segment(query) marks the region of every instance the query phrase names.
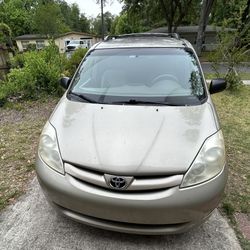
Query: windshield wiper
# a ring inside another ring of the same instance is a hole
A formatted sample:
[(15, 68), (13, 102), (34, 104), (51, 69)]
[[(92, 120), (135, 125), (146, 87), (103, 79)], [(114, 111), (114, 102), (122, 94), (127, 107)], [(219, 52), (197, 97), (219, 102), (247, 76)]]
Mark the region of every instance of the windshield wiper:
[(82, 100), (86, 101), (90, 103), (98, 103), (98, 102), (90, 98), (89, 98), (82, 94), (78, 93), (77, 93), (70, 91), (68, 94), (72, 96), (74, 96)]
[(127, 101), (120, 101), (112, 102), (112, 104), (117, 104), (134, 105), (138, 105), (143, 104), (148, 105), (146, 104), (151, 105), (160, 105), (165, 106), (163, 105), (168, 106), (182, 106), (181, 104), (175, 103), (170, 103), (162, 101), (163, 102), (151, 101), (145, 101), (133, 99), (131, 99)]

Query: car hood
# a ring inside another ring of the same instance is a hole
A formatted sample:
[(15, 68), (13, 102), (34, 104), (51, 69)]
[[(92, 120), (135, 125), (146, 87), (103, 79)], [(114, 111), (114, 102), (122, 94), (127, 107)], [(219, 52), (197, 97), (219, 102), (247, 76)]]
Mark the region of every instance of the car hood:
[(156, 175), (180, 173), (186, 172), (206, 139), (218, 130), (211, 105), (207, 102), (201, 105), (195, 106), (181, 106), (177, 107), (169, 106), (156, 106), (110, 105), (93, 104), (71, 101), (63, 97), (51, 117), (50, 122), (56, 129), (61, 156), (64, 161), (91, 169), (107, 173), (121, 175)]

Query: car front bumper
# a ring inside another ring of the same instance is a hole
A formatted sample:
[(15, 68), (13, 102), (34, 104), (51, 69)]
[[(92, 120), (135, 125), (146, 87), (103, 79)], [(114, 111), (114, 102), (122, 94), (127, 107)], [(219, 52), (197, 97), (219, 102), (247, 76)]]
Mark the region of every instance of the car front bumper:
[(144, 234), (167, 234), (184, 232), (195, 226), (199, 225), (208, 218), (212, 211), (216, 208), (222, 197), (227, 178), (227, 169), (226, 167), (214, 178), (204, 183), (191, 187), (182, 189), (178, 186), (170, 188), (164, 190), (139, 192), (118, 192), (102, 188), (79, 181), (67, 174), (63, 175), (56, 172), (46, 165), (38, 156), (36, 163), (36, 169), (39, 182), (48, 200), (59, 210), (65, 215), (75, 220), (86, 224), (105, 229), (129, 233)]

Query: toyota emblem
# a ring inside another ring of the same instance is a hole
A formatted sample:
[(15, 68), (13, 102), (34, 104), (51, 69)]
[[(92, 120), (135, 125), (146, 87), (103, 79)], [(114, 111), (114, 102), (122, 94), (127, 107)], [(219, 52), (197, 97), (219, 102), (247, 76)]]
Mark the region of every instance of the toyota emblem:
[(114, 188), (121, 189), (125, 187), (126, 185), (126, 180), (122, 177), (114, 177), (110, 179), (110, 185)]
[(106, 174), (104, 174), (104, 176), (107, 186), (113, 189), (117, 189), (122, 190), (127, 189), (133, 181), (135, 179), (131, 176), (118, 176)]

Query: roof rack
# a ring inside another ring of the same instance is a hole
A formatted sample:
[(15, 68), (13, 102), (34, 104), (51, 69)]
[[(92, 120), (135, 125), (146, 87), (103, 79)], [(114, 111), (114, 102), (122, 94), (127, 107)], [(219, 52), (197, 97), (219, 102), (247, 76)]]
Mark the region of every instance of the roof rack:
[(139, 37), (143, 38), (144, 37), (167, 37), (174, 38), (180, 40), (180, 37), (178, 33), (133, 33), (129, 34), (115, 35), (109, 35), (104, 38), (104, 41), (115, 40), (115, 39), (124, 38)]

